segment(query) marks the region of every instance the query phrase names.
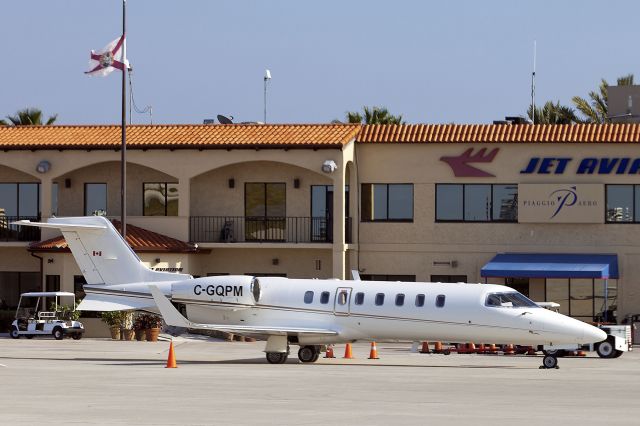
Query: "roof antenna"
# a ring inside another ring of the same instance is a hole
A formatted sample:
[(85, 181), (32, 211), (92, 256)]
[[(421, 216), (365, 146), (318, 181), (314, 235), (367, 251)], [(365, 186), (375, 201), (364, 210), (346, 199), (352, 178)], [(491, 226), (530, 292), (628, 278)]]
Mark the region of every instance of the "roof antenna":
[(532, 123), (535, 124), (535, 88), (536, 66), (537, 46), (537, 42), (538, 41), (534, 40), (533, 64), (532, 78), (531, 83), (531, 99), (532, 119)]

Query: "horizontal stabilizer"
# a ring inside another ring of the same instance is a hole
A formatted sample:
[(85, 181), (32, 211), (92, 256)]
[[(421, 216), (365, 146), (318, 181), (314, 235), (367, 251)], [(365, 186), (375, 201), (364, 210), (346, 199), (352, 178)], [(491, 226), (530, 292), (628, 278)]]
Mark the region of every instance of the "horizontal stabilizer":
[(150, 291), (161, 314), (168, 325), (194, 329), (207, 329), (239, 334), (259, 334), (276, 335), (299, 334), (330, 335), (337, 335), (338, 333), (332, 330), (319, 329), (313, 328), (287, 327), (267, 327), (219, 324), (208, 324), (194, 323), (188, 320), (176, 309), (162, 292), (154, 285), (149, 285)]
[(146, 299), (142, 298), (110, 295), (98, 294), (87, 294), (86, 296), (78, 306), (76, 310), (85, 311), (109, 311), (132, 310), (152, 308), (156, 306), (153, 300), (149, 298)]
[(97, 225), (78, 224), (66, 223), (54, 223), (36, 222), (32, 222), (29, 220), (21, 220), (10, 223), (13, 225), (29, 226), (43, 228), (72, 230), (75, 229), (107, 229), (107, 226)]

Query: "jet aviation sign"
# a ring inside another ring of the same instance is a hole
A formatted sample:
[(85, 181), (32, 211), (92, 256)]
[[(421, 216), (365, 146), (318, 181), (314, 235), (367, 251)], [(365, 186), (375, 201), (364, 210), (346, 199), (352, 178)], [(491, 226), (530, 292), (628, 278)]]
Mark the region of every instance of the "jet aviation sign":
[(603, 223), (604, 186), (599, 184), (518, 184), (518, 222), (523, 223)]
[(525, 168), (520, 171), (520, 174), (564, 174), (569, 167), (571, 163), (576, 164), (575, 174), (580, 175), (591, 175), (596, 174), (600, 175), (617, 174), (619, 175), (626, 174), (634, 175), (640, 173), (640, 158), (620, 157), (592, 157), (584, 158), (577, 163), (574, 163), (572, 158), (566, 157), (532, 157)]

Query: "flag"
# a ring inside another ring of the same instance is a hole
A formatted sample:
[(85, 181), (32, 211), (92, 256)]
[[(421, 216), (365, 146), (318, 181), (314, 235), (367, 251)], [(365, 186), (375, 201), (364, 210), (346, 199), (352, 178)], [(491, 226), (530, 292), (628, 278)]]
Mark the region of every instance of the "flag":
[(89, 70), (84, 73), (93, 76), (99, 76), (103, 77), (109, 75), (114, 69), (118, 69), (124, 71), (125, 66), (129, 69), (129, 64), (125, 56), (126, 44), (125, 36), (124, 35), (112, 41), (100, 51), (96, 51), (92, 50), (90, 54)]

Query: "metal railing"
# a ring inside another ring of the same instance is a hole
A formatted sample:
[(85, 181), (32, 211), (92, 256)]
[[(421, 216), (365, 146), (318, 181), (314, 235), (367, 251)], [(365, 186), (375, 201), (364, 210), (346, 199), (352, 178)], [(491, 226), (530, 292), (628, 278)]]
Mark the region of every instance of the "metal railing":
[(7, 242), (32, 241), (40, 241), (41, 237), (40, 228), (25, 226), (11, 225), (12, 222), (20, 220), (40, 221), (40, 217), (36, 216), (8, 216), (0, 215), (0, 241)]
[[(246, 242), (314, 243), (333, 243), (333, 224), (331, 219), (323, 217), (266, 217), (232, 216), (191, 216), (189, 226), (189, 241), (194, 242), (223, 242), (227, 243)], [(348, 231), (347, 243), (350, 241), (351, 218), (347, 218), (345, 231)]]

